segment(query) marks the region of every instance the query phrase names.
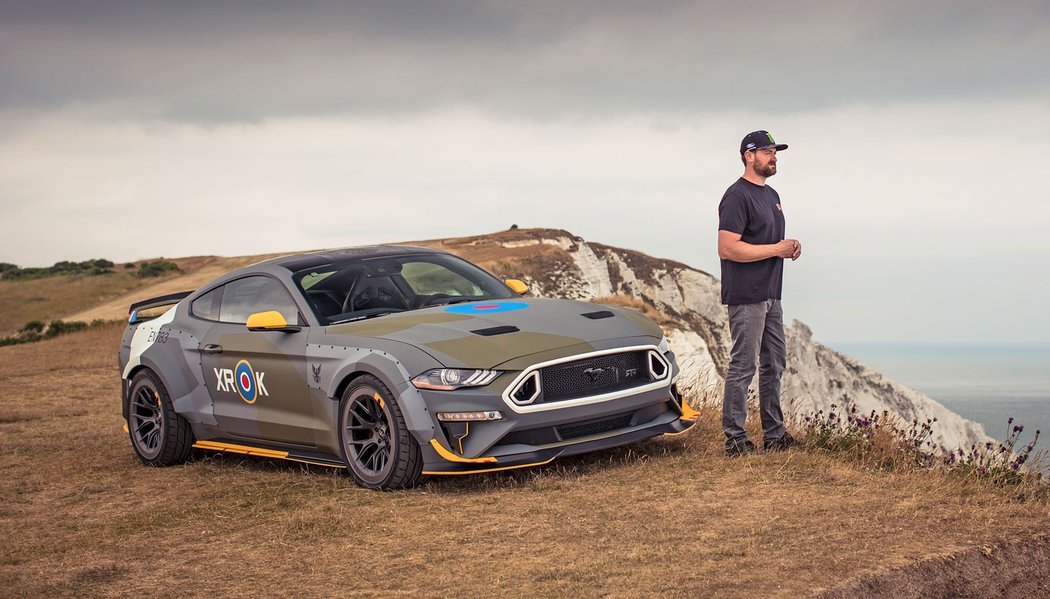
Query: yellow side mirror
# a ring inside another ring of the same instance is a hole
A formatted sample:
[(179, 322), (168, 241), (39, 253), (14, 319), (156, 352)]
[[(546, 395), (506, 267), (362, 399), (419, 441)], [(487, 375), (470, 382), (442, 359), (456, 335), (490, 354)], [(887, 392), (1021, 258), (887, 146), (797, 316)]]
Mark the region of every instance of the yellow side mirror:
[(505, 284), (512, 290), (520, 295), (523, 295), (527, 293), (529, 289), (527, 285), (523, 281), (516, 279), (506, 279)]
[(299, 331), (301, 327), (297, 326), (290, 326), (282, 314), (277, 311), (267, 311), (265, 312), (255, 313), (249, 316), (246, 325), (250, 331), (272, 331), (295, 332)]

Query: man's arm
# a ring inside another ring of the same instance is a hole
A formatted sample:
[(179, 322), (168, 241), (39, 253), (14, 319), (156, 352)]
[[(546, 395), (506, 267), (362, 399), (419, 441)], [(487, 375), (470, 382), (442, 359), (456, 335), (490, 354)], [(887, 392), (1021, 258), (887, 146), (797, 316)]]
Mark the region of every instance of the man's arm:
[(795, 239), (786, 239), (775, 244), (760, 245), (743, 242), (741, 234), (725, 230), (718, 230), (718, 253), (720, 258), (743, 263), (754, 262), (774, 257), (797, 259), (801, 252), (801, 244)]

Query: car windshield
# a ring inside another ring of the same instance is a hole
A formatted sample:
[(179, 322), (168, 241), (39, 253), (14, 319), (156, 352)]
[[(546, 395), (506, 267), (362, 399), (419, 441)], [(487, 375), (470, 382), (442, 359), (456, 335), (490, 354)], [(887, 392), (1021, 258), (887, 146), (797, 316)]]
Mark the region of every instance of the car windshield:
[(462, 302), (512, 298), (515, 294), (496, 278), (465, 260), (446, 254), (420, 254), (365, 258), (353, 258), (293, 273), (293, 279), (322, 324), (333, 324), (381, 316), (392, 313)]

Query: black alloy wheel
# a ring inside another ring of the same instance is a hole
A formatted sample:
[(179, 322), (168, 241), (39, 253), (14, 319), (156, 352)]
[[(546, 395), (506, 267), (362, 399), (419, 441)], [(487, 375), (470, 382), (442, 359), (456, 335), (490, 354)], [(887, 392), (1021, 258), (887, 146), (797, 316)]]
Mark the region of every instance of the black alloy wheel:
[(389, 490), (412, 486), (421, 479), (422, 456), (418, 445), (408, 430), (399, 406), (386, 386), (375, 376), (363, 375), (351, 383), (343, 394), (340, 413), (340, 442), (344, 460), (356, 482), (366, 488)]
[(143, 369), (132, 380), (129, 393), (127, 425), (132, 447), (139, 460), (150, 466), (167, 466), (183, 462), (188, 458), (192, 450), (193, 436), (188, 423), (176, 413), (166, 389), (153, 372)]

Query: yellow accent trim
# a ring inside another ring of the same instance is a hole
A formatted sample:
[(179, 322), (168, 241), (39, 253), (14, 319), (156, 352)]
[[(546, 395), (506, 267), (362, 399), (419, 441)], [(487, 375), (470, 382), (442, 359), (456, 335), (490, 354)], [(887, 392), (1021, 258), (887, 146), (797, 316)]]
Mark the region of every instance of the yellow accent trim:
[(129, 428), (127, 423), (126, 420), (123, 424), (123, 429), (125, 433), (130, 433)]
[(541, 462), (511, 466), (492, 468), (477, 470), (453, 472), (423, 471), (422, 474), (429, 475), (459, 475), (480, 474), (508, 470), (532, 467), (545, 465), (553, 461), (557, 456)]
[(526, 283), (518, 279), (507, 279), (503, 282), (516, 293), (523, 295), (528, 292), (529, 289)]
[(264, 330), (276, 329), (277, 330), (288, 328), (288, 323), (281, 313), (277, 311), (268, 311), (251, 314), (248, 318), (245, 326), (251, 330), (259, 329)]
[(374, 395), (374, 399), (378, 402), (381, 408), (385, 410), (385, 405), (383, 400), (381, 396), (377, 391)]
[(204, 440), (195, 442), (192, 447), (203, 449), (234, 453), (255, 456), (288, 459), (288, 452), (259, 448), (248, 446), (218, 442)]
[(697, 426), (694, 421), (693, 425), (684, 430), (679, 432), (665, 433), (661, 436), (676, 436), (685, 434), (691, 431)]
[(432, 438), (430, 443), (441, 457), (448, 461), (458, 463), (494, 463), (498, 461), (495, 457), (469, 458), (464, 458), (456, 455), (442, 446), (437, 440)]
[(469, 435), (469, 422), (465, 422), (465, 434), (461, 437), (456, 438), (458, 444), (460, 456), (463, 454), (462, 440)]
[(694, 421), (694, 422), (698, 420), (700, 413), (689, 406), (683, 399), (681, 403), (682, 414), (680, 418), (682, 420)]

